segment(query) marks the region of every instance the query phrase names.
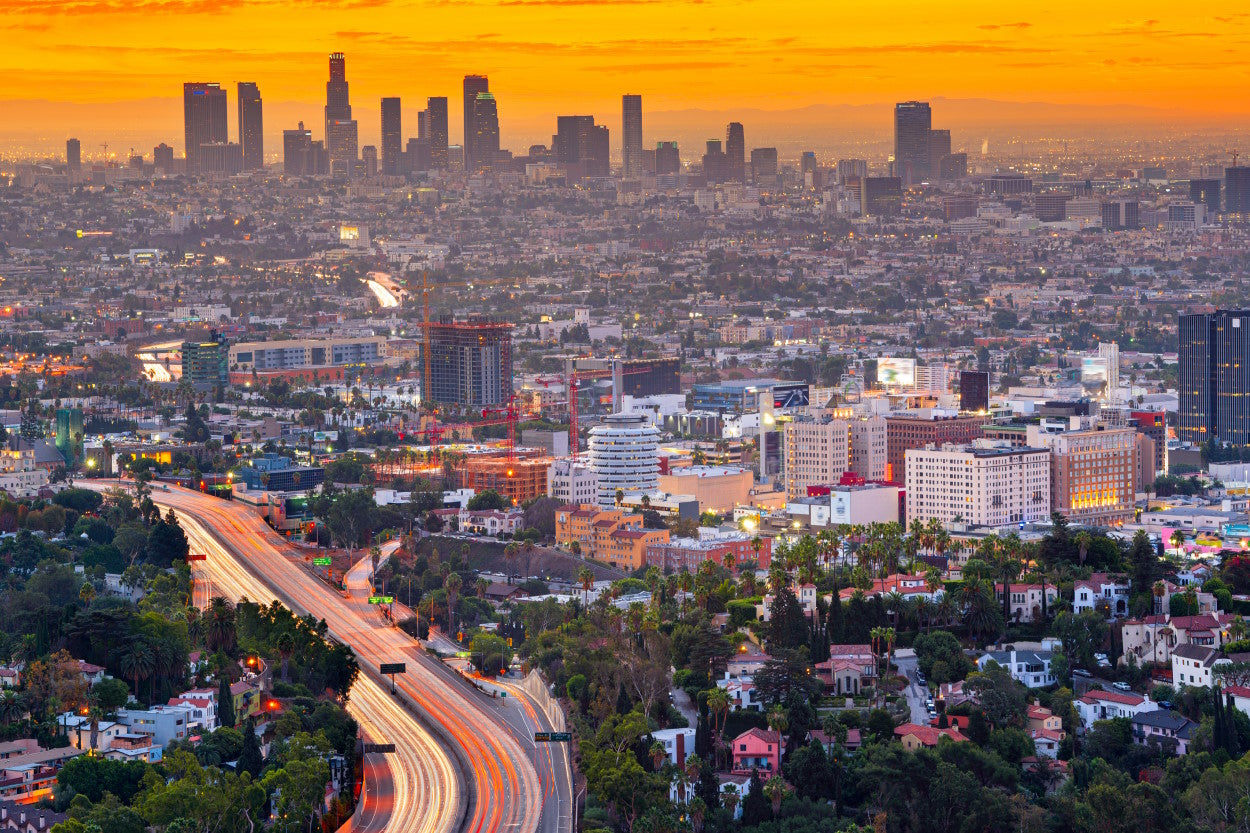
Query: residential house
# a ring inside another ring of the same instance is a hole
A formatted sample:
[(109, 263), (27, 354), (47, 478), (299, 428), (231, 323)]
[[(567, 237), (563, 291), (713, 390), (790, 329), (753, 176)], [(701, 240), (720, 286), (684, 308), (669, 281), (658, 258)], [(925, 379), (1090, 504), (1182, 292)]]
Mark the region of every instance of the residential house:
[(1041, 688), (1055, 684), (1055, 678), (1050, 669), (1052, 654), (1048, 651), (999, 651), (986, 653), (977, 660), (977, 666), (983, 672), (990, 662), (995, 662), (1008, 670), (1012, 678), (1030, 688)]
[(0, 802), (0, 831), (7, 833), (47, 833), (52, 827), (68, 820), (68, 815), (51, 810), (5, 800)]
[(159, 762), (162, 758), (163, 752), (163, 747), (156, 744), (151, 736), (137, 733), (127, 733), (112, 738), (102, 754), (105, 758), (124, 761), (143, 761), (149, 763)]
[(1192, 644), (1178, 645), (1172, 652), (1171, 662), (1174, 686), (1211, 687), (1214, 683), (1214, 672), (1217, 665), (1230, 663), (1216, 647)]
[(1052, 759), (1057, 759), (1062, 741), (1066, 736), (1064, 732), (1045, 729), (1031, 729), (1029, 733), (1033, 741), (1036, 754), (1041, 757)]
[(895, 728), (894, 734), (908, 751), (916, 751), (922, 747), (935, 748), (943, 737), (948, 738), (954, 742), (962, 742), (969, 739), (957, 729), (948, 727), (944, 729), (911, 723), (905, 723)]
[(947, 710), (963, 703), (971, 703), (975, 704), (979, 702), (975, 694), (969, 690), (965, 690), (965, 681), (960, 681), (939, 684), (938, 699), (944, 700)]
[[(808, 743), (815, 741), (821, 744), (828, 756), (834, 754), (837, 745), (835, 737), (828, 736), (823, 730), (817, 729), (808, 730), (805, 740)], [(848, 727), (845, 740), (841, 745), (843, 749), (853, 752), (862, 746), (862, 734), (860, 729)]]
[(784, 739), (778, 732), (756, 728), (751, 728), (735, 738), (732, 743), (733, 757), (733, 772), (741, 774), (750, 774), (752, 770), (758, 769), (765, 781), (769, 775), (780, 773), (780, 763), (784, 748)]
[[(73, 748), (83, 750), (91, 749), (91, 720), (89, 716), (68, 712), (58, 715), (57, 721)], [(99, 750), (107, 748), (112, 739), (126, 733), (129, 728), (120, 722), (108, 720), (99, 720), (97, 727), (95, 748)]]
[(939, 600), (944, 592), (944, 586), (939, 586), (932, 590), (928, 589), (926, 576), (922, 575), (893, 574), (883, 579), (873, 579), (870, 589), (864, 590), (854, 587), (842, 589), (839, 593), (839, 597), (845, 604), (858, 592), (869, 598), (876, 596), (885, 597), (894, 592), (907, 599), (924, 598), (932, 602)]
[(20, 671), (14, 667), (0, 667), (0, 689), (19, 688), (21, 684)]
[[(1045, 609), (1048, 615), (1053, 613), (1055, 600), (1058, 596), (1058, 587), (1050, 584), (1011, 584), (1009, 608), (1011, 613), (1011, 622), (1034, 622), (1042, 620), (1044, 589)], [(1001, 606), (1003, 599), (1003, 584), (995, 584), (995, 594)]]
[(1108, 619), (1127, 616), (1130, 590), (1130, 584), (1127, 576), (1104, 573), (1093, 573), (1089, 579), (1079, 580), (1074, 583), (1073, 613), (1078, 613), (1098, 609), (1104, 609)]
[(1135, 715), (1132, 719), (1132, 736), (1135, 744), (1160, 747), (1169, 754), (1186, 755), (1194, 732), (1199, 727), (1196, 722), (1172, 710), (1159, 709)]
[(859, 645), (830, 645), (830, 659), (815, 665), (816, 673), (824, 684), (826, 692), (837, 695), (858, 695), (863, 687), (871, 685), (876, 675), (876, 658), (869, 644)]
[(493, 510), (470, 510), (463, 507), (458, 514), (459, 530), (484, 535), (497, 536), (501, 534), (515, 534), (523, 528), (524, 512), (520, 508), (514, 507), (505, 511)]
[(736, 679), (724, 679), (717, 682), (718, 687), (723, 688), (730, 699), (730, 710), (735, 711), (763, 711), (763, 702), (758, 699), (759, 695), (751, 677), (740, 677)]
[(50, 795), (56, 783), (57, 774), (65, 761), (83, 754), (81, 750), (71, 747), (44, 749), (30, 738), (19, 741), (0, 744), (0, 799), (26, 803), (34, 802)]
[(734, 806), (733, 819), (741, 819), (745, 800), (750, 788), (750, 774), (723, 773), (717, 775), (722, 797), (723, 797), (727, 789), (732, 789), (737, 795), (737, 800)]
[(1036, 700), (1027, 707), (1026, 715), (1029, 731), (1055, 731), (1064, 734), (1063, 730), (1062, 719), (1047, 708), (1040, 705), (1040, 701)]
[(102, 681), (106, 675), (106, 669), (100, 666), (81, 660), (77, 660), (79, 673), (83, 680), (90, 687)]
[(158, 705), (147, 709), (119, 709), (118, 714), (118, 722), (128, 728), (130, 734), (146, 735), (156, 745), (163, 748), (174, 740), (185, 740), (189, 734), (189, 714), (187, 709)]
[(1177, 646), (1189, 644), (1207, 646), (1221, 646), (1227, 639), (1226, 633), (1229, 626), (1238, 616), (1226, 613), (1218, 614), (1207, 613), (1189, 616), (1154, 615), (1126, 621), (1121, 630), (1123, 653), (1120, 662), (1126, 662), (1130, 653), (1140, 662), (1170, 663), (1171, 653)]
[(767, 654), (759, 652), (745, 652), (736, 654), (728, 658), (726, 663), (725, 680), (744, 678), (750, 678), (760, 671), (772, 658)]
[(695, 728), (677, 728), (652, 731), (651, 736), (654, 742), (659, 743), (664, 747), (666, 756), (670, 763), (677, 768), (683, 768), (688, 754), (693, 754), (694, 748)]
[(1130, 719), (1138, 714), (1158, 709), (1158, 705), (1149, 699), (1136, 694), (1094, 689), (1089, 691), (1074, 702), (1083, 727), (1087, 732), (1096, 721), (1112, 719), (1122, 717)]

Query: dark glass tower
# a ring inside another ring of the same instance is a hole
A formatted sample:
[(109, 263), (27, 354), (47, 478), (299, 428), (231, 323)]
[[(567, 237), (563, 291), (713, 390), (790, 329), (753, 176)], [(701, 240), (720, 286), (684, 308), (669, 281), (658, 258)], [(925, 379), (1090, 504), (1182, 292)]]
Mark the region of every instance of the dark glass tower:
[(402, 169), (401, 160), (403, 145), (401, 117), (401, 100), (397, 97), (381, 98), (381, 170), (383, 174), (392, 176), (400, 174)]
[(1181, 315), (1179, 319), (1178, 414), (1177, 435), (1180, 440), (1196, 444), (1211, 442), (1241, 446), (1250, 445), (1250, 310), (1219, 310), (1215, 312)]
[(1243, 165), (1225, 168), (1225, 209), (1228, 213), (1239, 214), (1250, 214), (1250, 166)]
[(642, 113), (642, 95), (625, 94), (622, 100), (622, 150), (623, 176), (627, 179), (639, 178), (643, 172)]
[(237, 86), (239, 143), (242, 149), (243, 170), (258, 170), (263, 168), (263, 107), (262, 100), (257, 84), (253, 82), (239, 82)]
[(227, 112), (227, 93), (219, 83), (184, 82), (184, 122), (185, 152), (188, 172), (194, 173), (200, 169), (200, 145), (219, 143), (223, 144), (228, 141)]
[(931, 110), (928, 102), (910, 101), (896, 104), (894, 116), (894, 140), (895, 174), (902, 179), (904, 186), (921, 181), (929, 176), (931, 168), (930, 162), (931, 146)]
[(746, 178), (746, 158), (744, 129), (742, 123), (732, 122), (727, 125), (725, 149), (727, 172), (727, 179), (739, 182), (744, 182)]
[(466, 170), (473, 171), (489, 168), (494, 162), (500, 148), (500, 137), (497, 106), (494, 96), (488, 92), (480, 92), (474, 102), (471, 127), (472, 147), (472, 166), (466, 165)]
[(427, 135), (430, 151), (430, 163), (433, 168), (442, 169), (447, 168), (448, 146), (448, 99), (444, 97), (428, 97), (427, 102)]
[(463, 80), (464, 131), (463, 140), (464, 167), (466, 171), (476, 170), (478, 153), (476, 145), (474, 116), (478, 95), (489, 92), (489, 82), (487, 76), (473, 75), (466, 75)]

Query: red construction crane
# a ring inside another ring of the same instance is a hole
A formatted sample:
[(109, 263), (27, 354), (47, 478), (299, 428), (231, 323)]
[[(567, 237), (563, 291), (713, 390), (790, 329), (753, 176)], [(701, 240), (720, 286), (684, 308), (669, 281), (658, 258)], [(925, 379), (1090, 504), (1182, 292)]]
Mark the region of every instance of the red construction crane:
[(650, 372), (651, 368), (643, 367), (628, 369), (622, 367), (614, 373), (614, 368), (582, 370), (574, 370), (570, 376), (560, 376), (555, 380), (563, 383), (567, 386), (568, 400), (567, 406), (569, 425), (569, 454), (576, 461), (580, 453), (580, 439), (578, 419), (578, 404), (577, 393), (583, 381), (613, 378), (617, 375), (624, 376)]
[(483, 409), (482, 417), (502, 417), (473, 424), (474, 428), (483, 426), (505, 424), (507, 428), (507, 437), (506, 442), (507, 458), (510, 463), (515, 461), (515, 443), (516, 427), (520, 414), (515, 395), (512, 395), (504, 407)]

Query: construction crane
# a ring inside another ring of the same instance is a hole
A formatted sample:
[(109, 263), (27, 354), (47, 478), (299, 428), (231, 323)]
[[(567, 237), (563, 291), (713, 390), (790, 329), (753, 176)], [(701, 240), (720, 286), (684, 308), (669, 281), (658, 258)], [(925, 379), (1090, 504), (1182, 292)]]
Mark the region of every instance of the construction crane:
[[(566, 384), (568, 396), (567, 408), (568, 414), (569, 453), (575, 462), (578, 458), (580, 453), (580, 440), (577, 393), (582, 382), (650, 372), (650, 368), (645, 367), (630, 369), (626, 369), (620, 364), (620, 360), (612, 359), (614, 365), (610, 368), (587, 370), (573, 370), (569, 375), (558, 377), (554, 380)], [(619, 401), (620, 391), (614, 391), (614, 400)]]
[(108, 156), (108, 144), (109, 143), (105, 142), (100, 144), (101, 148), (107, 162)]
[(494, 419), (487, 419), (480, 423), (474, 423), (473, 428), (486, 426), (504, 424), (507, 430), (506, 443), (507, 460), (510, 464), (515, 461), (515, 449), (516, 427), (520, 414), (516, 396), (512, 395), (504, 407), (482, 409), (482, 417), (498, 417)]
[(1239, 156), (1239, 150), (1233, 149), (1229, 151), (1232, 157), (1232, 167), (1237, 167), (1237, 164)]

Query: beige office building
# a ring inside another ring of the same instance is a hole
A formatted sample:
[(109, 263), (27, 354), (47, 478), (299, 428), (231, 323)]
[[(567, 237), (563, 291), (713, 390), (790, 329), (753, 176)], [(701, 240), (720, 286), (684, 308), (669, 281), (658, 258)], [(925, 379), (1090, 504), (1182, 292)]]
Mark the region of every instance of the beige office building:
[(783, 425), (783, 467), (786, 495), (791, 499), (807, 495), (807, 486), (838, 483), (845, 472), (851, 469), (852, 428), (849, 419), (801, 416)]
[(1042, 448), (1023, 448), (979, 440), (970, 445), (946, 444), (940, 447), (931, 444), (921, 449), (910, 449), (905, 452), (906, 521), (936, 519), (945, 524), (960, 522), (973, 526), (1001, 527), (1014, 524), (1044, 521), (1051, 515), (1051, 474), (1050, 453)]
[(1070, 522), (1097, 525), (1113, 525), (1131, 521), (1134, 517), (1135, 483), (1138, 470), (1136, 430), (1130, 427), (1114, 428), (1089, 424), (1088, 420), (1073, 418), (1066, 429), (1061, 424), (1049, 423), (1029, 427), (1029, 446), (1049, 448), (1052, 453), (1051, 473), (1052, 503), (1054, 510), (1066, 516)]

